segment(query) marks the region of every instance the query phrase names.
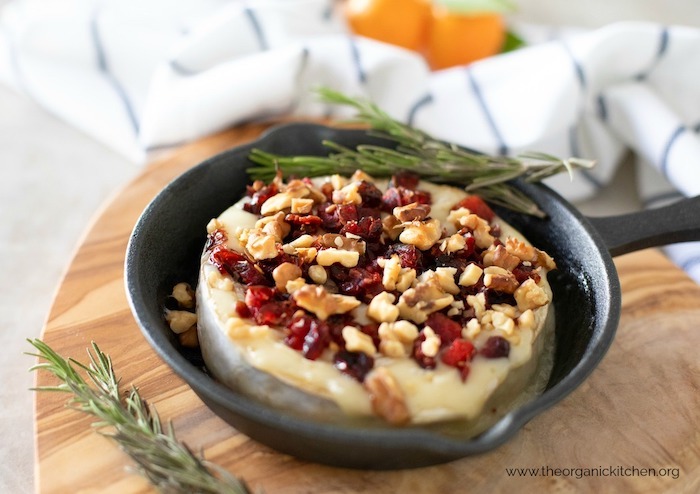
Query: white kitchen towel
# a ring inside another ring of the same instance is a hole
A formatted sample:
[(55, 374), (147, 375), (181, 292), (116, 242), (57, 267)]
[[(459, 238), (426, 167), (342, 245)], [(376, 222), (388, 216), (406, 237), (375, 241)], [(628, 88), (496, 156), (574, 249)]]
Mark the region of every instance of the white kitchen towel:
[[(421, 128), (441, 138), (490, 153), (511, 154), (531, 150), (598, 159), (598, 167), (578, 174), (571, 183), (564, 175), (548, 182), (573, 202), (592, 197), (610, 181), (622, 157), (631, 149), (645, 166), (639, 189), (646, 203), (700, 194), (700, 29), (644, 23), (619, 23), (593, 31), (568, 34), (560, 29), (558, 38), (462, 67), (431, 72), (421, 57), (405, 50), (349, 34), (336, 0), (149, 0), (15, 0), (6, 6), (0, 18), (0, 80), (33, 98), (50, 111), (132, 159), (144, 162), (149, 151), (183, 143), (241, 122), (281, 115), (348, 117), (347, 111), (316, 102), (312, 89), (322, 84), (353, 95), (369, 97), (396, 118)], [(692, 243), (670, 251), (675, 260), (700, 282), (700, 244)]]

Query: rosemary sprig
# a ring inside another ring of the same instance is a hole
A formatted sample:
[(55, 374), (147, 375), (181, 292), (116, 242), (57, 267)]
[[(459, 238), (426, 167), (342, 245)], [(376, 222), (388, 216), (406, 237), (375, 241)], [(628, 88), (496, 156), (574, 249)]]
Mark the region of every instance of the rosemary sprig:
[[(156, 411), (144, 401), (135, 387), (130, 388), (122, 401), (119, 383), (112, 366), (111, 358), (92, 342), (92, 351), (88, 350), (90, 363), (86, 365), (72, 359), (65, 359), (40, 339), (29, 339), (29, 343), (39, 351), (28, 354), (41, 359), (30, 371), (44, 370), (49, 372), (61, 381), (59, 385), (34, 388), (35, 391), (65, 392), (72, 395), (67, 406), (98, 418), (92, 425), (98, 432), (112, 438), (137, 464), (137, 471), (144, 476), (160, 491), (166, 493), (209, 493), (250, 494), (247, 485), (220, 467), (195, 455), (186, 445), (177, 440), (171, 423), (164, 428)], [(84, 371), (92, 385), (81, 376), (76, 367)]]
[(507, 183), (519, 176), (529, 182), (536, 182), (553, 175), (566, 171), (570, 174), (574, 168), (592, 168), (594, 161), (577, 158), (561, 159), (547, 154), (530, 152), (513, 157), (486, 155), (466, 150), (455, 145), (438, 140), (426, 133), (396, 120), (370, 101), (353, 98), (328, 88), (321, 88), (317, 91), (323, 102), (353, 107), (357, 113), (351, 121), (368, 127), (367, 134), (391, 140), (396, 144), (395, 149), (372, 145), (361, 145), (351, 149), (330, 141), (322, 141), (331, 153), (327, 156), (281, 156), (253, 148), (248, 158), (255, 164), (247, 170), (251, 178), (268, 181), (274, 178), (278, 170), (285, 176), (318, 176), (330, 174), (351, 174), (358, 168), (375, 177), (387, 177), (401, 170), (408, 170), (427, 180), (440, 183), (462, 183), (467, 191), (476, 193), (493, 202), (520, 212), (541, 217), (545, 215), (531, 199)]

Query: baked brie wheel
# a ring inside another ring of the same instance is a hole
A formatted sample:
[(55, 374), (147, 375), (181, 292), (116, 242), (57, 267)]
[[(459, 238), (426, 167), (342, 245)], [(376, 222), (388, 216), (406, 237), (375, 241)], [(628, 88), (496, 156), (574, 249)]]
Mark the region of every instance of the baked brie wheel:
[(406, 172), (381, 181), (359, 171), (349, 178), (338, 176), (251, 184), (245, 197), (210, 222), (196, 293), (199, 343), (206, 366), (214, 377), (233, 389), (286, 412), (324, 422), (402, 425), (456, 423), (471, 435), (481, 432), (511, 407), (532, 397), (546, 385), (553, 346), (548, 314), (552, 296), (545, 274), (556, 266), (551, 257), (535, 247), (501, 219), (477, 196), (468, 195), (459, 188), (425, 182)]

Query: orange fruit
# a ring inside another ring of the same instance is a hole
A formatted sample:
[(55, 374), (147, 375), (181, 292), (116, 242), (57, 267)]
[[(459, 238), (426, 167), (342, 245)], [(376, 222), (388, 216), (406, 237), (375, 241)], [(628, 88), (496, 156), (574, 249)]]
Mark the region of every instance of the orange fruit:
[(355, 34), (392, 44), (416, 51), (421, 51), (426, 41), (427, 29), (431, 13), (431, 2), (427, 0), (347, 0), (344, 6), (345, 16), (351, 29)]
[(451, 12), (443, 7), (437, 5), (433, 7), (428, 34), (426, 52), (426, 57), (432, 69), (436, 70), (457, 65), (462, 65), (497, 54), (502, 50), (506, 37), (506, 27), (503, 17), (497, 13), (477, 13), (471, 14)]

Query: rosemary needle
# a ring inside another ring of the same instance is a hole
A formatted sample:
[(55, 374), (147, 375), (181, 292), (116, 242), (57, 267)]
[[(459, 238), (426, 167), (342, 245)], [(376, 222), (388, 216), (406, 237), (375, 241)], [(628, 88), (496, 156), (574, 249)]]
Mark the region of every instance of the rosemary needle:
[(252, 179), (271, 181), (280, 170), (283, 176), (317, 176), (333, 174), (351, 174), (358, 168), (375, 177), (387, 177), (401, 170), (414, 172), (425, 180), (440, 183), (458, 183), (464, 185), (466, 191), (476, 193), (496, 204), (527, 214), (543, 217), (545, 215), (530, 198), (508, 183), (515, 178), (521, 178), (529, 182), (536, 182), (562, 172), (572, 173), (574, 168), (591, 168), (596, 162), (579, 158), (562, 159), (543, 153), (530, 152), (513, 157), (487, 155), (471, 151), (436, 139), (424, 132), (395, 120), (376, 105), (366, 100), (356, 99), (326, 88), (322, 88), (317, 91), (323, 101), (330, 104), (350, 106), (358, 112), (352, 121), (367, 126), (367, 136), (383, 137), (395, 143), (395, 149), (371, 145), (359, 145), (354, 150), (331, 141), (322, 142), (329, 150), (329, 156), (281, 156), (253, 148), (248, 158), (255, 164), (247, 169)]
[[(51, 391), (72, 394), (67, 406), (98, 418), (92, 425), (99, 432), (115, 440), (137, 465), (136, 470), (145, 477), (160, 491), (165, 493), (250, 494), (247, 485), (220, 467), (195, 455), (185, 444), (177, 440), (171, 424), (164, 428), (158, 415), (142, 398), (136, 388), (132, 387), (122, 400), (119, 383), (112, 366), (111, 358), (92, 342), (92, 351), (88, 350), (90, 363), (86, 365), (71, 359), (65, 359), (40, 339), (29, 339), (29, 343), (39, 352), (28, 354), (41, 359), (30, 371), (44, 370), (50, 372), (60, 381), (59, 385), (35, 388), (34, 391)], [(89, 378), (89, 383), (78, 371), (83, 370)]]

